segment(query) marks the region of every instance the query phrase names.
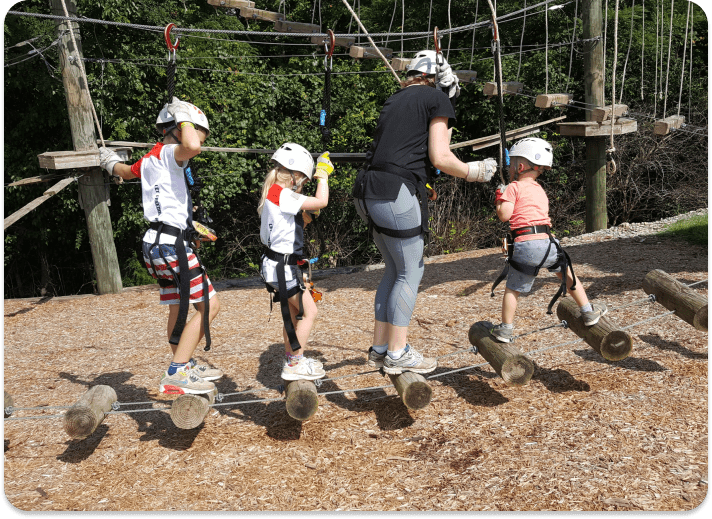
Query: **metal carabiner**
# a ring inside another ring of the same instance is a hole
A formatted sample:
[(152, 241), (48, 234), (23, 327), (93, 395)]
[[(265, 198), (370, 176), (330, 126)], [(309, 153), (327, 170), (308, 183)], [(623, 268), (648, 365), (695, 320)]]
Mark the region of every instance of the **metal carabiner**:
[(335, 36), (332, 30), (329, 29), (328, 31), (329, 42), (324, 41), (325, 52), (324, 65), (325, 69), (329, 70), (333, 68), (333, 55), (335, 44)]
[(169, 53), (169, 59), (170, 61), (171, 52), (173, 57), (173, 61), (175, 61), (176, 54), (176, 50), (179, 45), (180, 37), (176, 38), (175, 42), (171, 43), (170, 33), (176, 26), (174, 23), (170, 23), (165, 27), (164, 32), (164, 37)]
[(440, 66), (444, 64), (444, 58), (442, 54), (442, 51), (440, 43), (440, 39), (438, 35), (438, 27), (435, 27), (433, 34), (434, 42), (434, 46), (436, 54), (436, 65), (439, 69)]

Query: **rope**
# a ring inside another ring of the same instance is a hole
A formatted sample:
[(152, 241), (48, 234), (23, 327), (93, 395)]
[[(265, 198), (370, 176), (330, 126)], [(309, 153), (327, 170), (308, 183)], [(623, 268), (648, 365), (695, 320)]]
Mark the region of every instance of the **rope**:
[(548, 59), (548, 36), (549, 32), (548, 21), (548, 15), (549, 9), (547, 8), (545, 12), (545, 73), (546, 71), (545, 78), (545, 94), (548, 94), (549, 72)]
[[(605, 0), (605, 7), (604, 24), (603, 47), (603, 73), (604, 85), (606, 78), (606, 59), (607, 37), (608, 11), (608, 4), (609, 0)], [(604, 90), (604, 98), (603, 103), (605, 106), (605, 87)]]
[[(641, 56), (641, 100), (644, 100), (644, 80), (645, 76), (644, 55), (645, 41), (645, 37), (642, 37)], [(642, 34), (645, 36), (645, 0), (642, 0), (642, 14), (643, 12), (642, 21)]]
[[(631, 13), (630, 33), (629, 44), (627, 51), (626, 58), (624, 64), (621, 83), (621, 90), (619, 98), (619, 104), (621, 103), (624, 89), (625, 78), (627, 65), (632, 44), (633, 34), (634, 13), (635, 9), (635, 0), (632, 0)], [(643, 19), (644, 17), (644, 11), (643, 13)]]
[(659, 31), (660, 21), (660, 17), (659, 2), (660, 1), (656, 0), (656, 38), (655, 61), (655, 75), (653, 92), (654, 102), (654, 113), (657, 117), (657, 110), (658, 88), (658, 51), (660, 46), (659, 41), (660, 29)]
[(692, 5), (690, 5), (692, 17), (690, 25), (690, 32), (691, 36), (690, 43), (690, 66), (688, 88), (688, 125), (691, 120), (691, 115), (692, 97), (691, 93), (692, 79), (692, 63), (693, 65), (692, 56), (692, 50), (694, 42), (694, 32), (693, 28), (694, 24), (694, 11)]
[(685, 40), (684, 47), (682, 64), (681, 69), (681, 75), (680, 88), (678, 102), (678, 110), (677, 114), (679, 117), (681, 110), (681, 100), (683, 88), (684, 80), (685, 64), (687, 44), (688, 32), (688, 25), (690, 17), (691, 3), (692, 2), (688, 2), (687, 17), (686, 21), (685, 34)]
[(398, 84), (400, 85), (400, 79), (398, 75), (393, 68), (388, 60), (383, 55), (380, 50), (376, 45), (356, 14), (346, 0), (342, 0), (343, 4), (345, 5), (352, 15), (372, 46), (383, 61), (393, 74)]
[(565, 90), (565, 92), (568, 92), (569, 82), (571, 78), (572, 65), (574, 48), (574, 42), (576, 38), (576, 28), (578, 12), (578, 0), (576, 0), (575, 8), (574, 21), (572, 36), (572, 40), (570, 54), (570, 60), (567, 79)]
[(495, 81), (497, 82), (498, 98), (498, 109), (500, 133), (500, 143), (498, 167), (501, 181), (505, 186), (508, 182), (508, 174), (505, 170), (505, 166), (504, 153), (506, 149), (506, 128), (504, 118), (504, 112), (503, 108), (504, 102), (503, 86), (501, 64), (501, 55), (499, 29), (498, 30), (496, 11), (491, 0), (487, 0), (491, 11), (493, 38), (492, 49), (494, 57), (494, 65)]
[[(521, 67), (522, 55), (523, 40), (525, 31), (526, 21), (526, 12), (525, 12), (523, 21), (521, 35), (520, 34), (519, 56), (518, 67), (517, 72), (516, 81), (519, 81)], [(524, 6), (526, 9), (526, 0), (524, 0)], [(573, 51), (573, 41), (572, 43), (572, 53)]]
[(667, 117), (666, 116), (666, 111), (668, 95), (668, 87), (670, 64), (671, 52), (672, 30), (673, 26), (674, 4), (674, 0), (671, 0), (670, 17), (670, 24), (668, 52), (667, 69), (666, 73), (665, 92), (664, 104), (663, 113), (663, 118)]
[(612, 72), (611, 123), (610, 145), (607, 150), (608, 158), (608, 163), (609, 174), (614, 174), (617, 168), (614, 160), (612, 159), (611, 154), (615, 152), (614, 138), (615, 116), (615, 109), (616, 103), (615, 101), (616, 73), (618, 50), (618, 22), (619, 0), (616, 0), (614, 34), (614, 54)]
[[(471, 51), (471, 55), (469, 69), (470, 67), (471, 70), (474, 57), (474, 47), (475, 39), (476, 27), (473, 27), (472, 32), (473, 30), (472, 38)], [(475, 10), (475, 26), (477, 21), (478, 16), (479, 0), (477, 0)], [(526, 4), (525, 2), (525, 6), (526, 8)], [(526, 12), (525, 15), (526, 17)]]
[[(85, 90), (88, 101), (99, 136), (103, 147), (104, 145), (104, 140), (102, 132), (90, 93), (86, 73), (83, 62), (78, 56), (79, 48), (76, 42), (71, 22), (68, 24), (69, 32), (74, 48), (77, 53), (76, 60), (80, 68), (81, 76), (84, 81)], [(61, 0), (64, 13), (67, 20), (69, 17), (68, 11), (66, 5), (65, 0)]]

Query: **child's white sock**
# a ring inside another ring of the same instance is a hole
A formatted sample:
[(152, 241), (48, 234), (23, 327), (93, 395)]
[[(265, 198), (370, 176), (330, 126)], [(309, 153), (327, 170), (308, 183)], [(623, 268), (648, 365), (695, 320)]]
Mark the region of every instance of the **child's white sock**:
[(582, 313), (585, 312), (591, 312), (592, 310), (592, 306), (590, 303), (590, 302), (585, 305), (579, 308)]
[(395, 351), (388, 350), (388, 355), (391, 359), (396, 360), (400, 358), (406, 351), (409, 345), (405, 345), (407, 346), (403, 348)]

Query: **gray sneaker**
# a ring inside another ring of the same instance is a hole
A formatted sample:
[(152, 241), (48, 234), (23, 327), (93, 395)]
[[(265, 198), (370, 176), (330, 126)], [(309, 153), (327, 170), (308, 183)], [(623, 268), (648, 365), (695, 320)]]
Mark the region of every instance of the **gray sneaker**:
[(410, 345), (406, 345), (405, 351), (399, 359), (394, 359), (386, 354), (383, 364), (384, 371), (388, 374), (400, 374), (404, 371), (409, 371), (417, 373), (429, 373), (433, 371), (437, 368), (437, 360), (432, 358), (425, 358)]
[(499, 324), (490, 329), (490, 333), (497, 341), (505, 343), (510, 343), (514, 341), (513, 332), (513, 328), (506, 328), (501, 324)]
[(223, 375), (223, 372), (219, 369), (203, 365), (199, 365), (195, 359), (191, 358), (189, 362), (191, 370), (195, 371), (199, 377), (206, 381), (211, 381), (220, 379)]
[(382, 354), (377, 353), (371, 346), (368, 351), (368, 366), (379, 368), (383, 367), (384, 361), (387, 355), (387, 350)]
[(607, 306), (603, 303), (595, 303), (591, 305), (593, 310), (589, 312), (581, 312), (583, 322), (585, 326), (592, 326), (598, 323), (601, 317), (605, 315), (608, 311)]
[(179, 370), (173, 375), (169, 375), (167, 371), (163, 375), (160, 382), (159, 389), (160, 393), (173, 395), (194, 394), (204, 394), (209, 393), (215, 389), (215, 385), (211, 382), (206, 381), (200, 377), (197, 373), (186, 366), (186, 367)]

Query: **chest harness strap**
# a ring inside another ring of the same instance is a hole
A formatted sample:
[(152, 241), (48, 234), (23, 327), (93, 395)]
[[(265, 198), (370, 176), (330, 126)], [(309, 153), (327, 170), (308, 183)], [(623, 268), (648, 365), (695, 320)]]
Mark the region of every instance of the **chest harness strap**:
[[(272, 302), (279, 300), (284, 326), (292, 351), (295, 352), (301, 348), (292, 320), (288, 299), (295, 294), (299, 294), (299, 310), (295, 318), (302, 321), (304, 311), (302, 301), (303, 293), (301, 280), (296, 268), (299, 257), (292, 254), (282, 254), (265, 247), (262, 258), (266, 257), (271, 260), (277, 262), (276, 269), (278, 284), (278, 291), (275, 291), (273, 287), (267, 283), (265, 283), (267, 290), (274, 295), (274, 299), (271, 299), (270, 306), (270, 312), (272, 308)], [(288, 292), (286, 286), (285, 265), (293, 267), (292, 271), (297, 284), (293, 289)]]
[(368, 219), (369, 227), (384, 235), (392, 237), (404, 239), (413, 237), (429, 233), (429, 227), (428, 226), (429, 218), (427, 188), (421, 179), (411, 171), (389, 163), (369, 165), (367, 171), (373, 170), (398, 176), (409, 182), (414, 184), (420, 200), (421, 206), (421, 225), (409, 229), (401, 230), (392, 229), (381, 227), (374, 223), (366, 208), (365, 202), (361, 205), (364, 212)]
[[(516, 270), (530, 276), (537, 276), (540, 269), (548, 257), (553, 245), (557, 250), (557, 262), (547, 269), (551, 272), (561, 267), (562, 277), (559, 289), (548, 305), (547, 314), (551, 315), (553, 306), (560, 296), (566, 295), (567, 289), (566, 284), (569, 268), (574, 276), (571, 290), (575, 290), (576, 286), (575, 276), (572, 263), (568, 254), (555, 240), (551, 233), (549, 226), (529, 226), (512, 230), (509, 237), (510, 243), (504, 269), (495, 281), (491, 290), (491, 297), (494, 297), (494, 291), (498, 284), (506, 278), (509, 272), (510, 266)], [(542, 260), (538, 266), (526, 265), (513, 260), (513, 253), (517, 242), (513, 241), (517, 237), (538, 234), (546, 233), (549, 237), (550, 242)]]

